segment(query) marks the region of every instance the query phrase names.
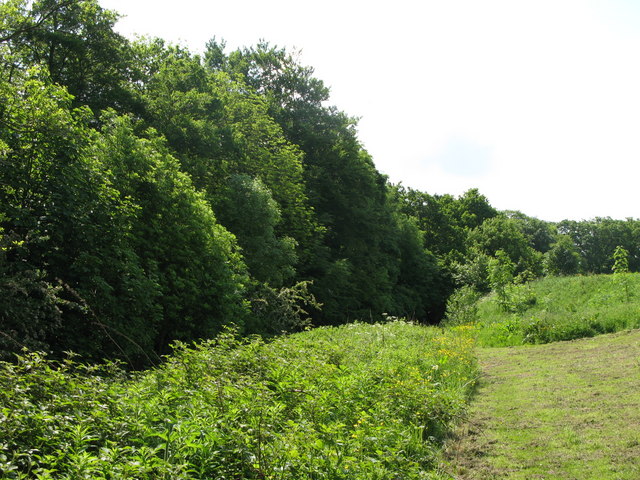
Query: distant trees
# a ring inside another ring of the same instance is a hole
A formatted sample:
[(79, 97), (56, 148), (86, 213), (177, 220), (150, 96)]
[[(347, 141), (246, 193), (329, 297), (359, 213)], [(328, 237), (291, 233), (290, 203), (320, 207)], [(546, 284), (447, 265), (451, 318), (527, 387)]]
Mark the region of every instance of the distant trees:
[(515, 266), (515, 273), (528, 275), (534, 277), (539, 276), (542, 272), (542, 254), (531, 246), (530, 240), (518, 225), (517, 220), (501, 215), (487, 220), (476, 228), (470, 231), (467, 240), (470, 249), (492, 257), (496, 256), (498, 251), (504, 252)]
[(635, 272), (640, 271), (640, 220), (635, 219), (617, 220), (609, 218), (596, 218), (592, 220), (579, 222), (566, 220), (559, 223), (558, 228), (559, 233), (567, 235), (571, 238), (581, 256), (581, 267), (583, 271), (591, 273), (610, 273), (613, 265), (613, 254), (617, 246), (623, 246), (629, 253), (629, 270)]
[(579, 273), (580, 269), (581, 259), (578, 249), (570, 237), (563, 234), (559, 234), (555, 242), (545, 254), (544, 261), (546, 272), (551, 275), (573, 275)]
[(629, 219), (623, 221), (599, 218), (588, 221), (564, 221), (557, 224), (536, 219), (516, 211), (497, 212), (477, 190), (471, 190), (457, 198), (450, 195), (435, 196), (398, 185), (393, 188), (393, 194), (397, 200), (401, 211), (415, 219), (423, 233), (425, 247), (436, 254), (444, 268), (442, 278), (446, 280), (445, 297), (460, 286), (470, 286), (480, 292), (487, 292), (495, 288), (495, 283), (492, 279), (492, 269), (499, 264), (513, 264), (513, 281), (520, 282), (543, 275), (570, 275), (580, 273), (607, 273), (611, 271), (617, 246), (623, 246), (628, 251), (630, 271), (639, 271), (638, 248), (640, 244), (640, 221)]

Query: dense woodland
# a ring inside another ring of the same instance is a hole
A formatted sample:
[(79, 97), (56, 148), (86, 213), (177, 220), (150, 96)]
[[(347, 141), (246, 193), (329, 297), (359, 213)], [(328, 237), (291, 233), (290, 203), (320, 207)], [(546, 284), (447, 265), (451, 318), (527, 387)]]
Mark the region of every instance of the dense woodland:
[(223, 41), (212, 39), (201, 56), (158, 39), (130, 41), (113, 31), (118, 14), (101, 8), (96, 0), (7, 0), (0, 4), (0, 359), (26, 347), (60, 354), (71, 349), (87, 359), (119, 358), (136, 368), (157, 363), (173, 342), (210, 338), (232, 323), (245, 334), (273, 335), (319, 325), (338, 325), (356, 320), (377, 321), (393, 315), (433, 324), (442, 318), (450, 294), (465, 284), (482, 293), (492, 289), (492, 274), (501, 265), (518, 282), (546, 275), (611, 272), (617, 247), (623, 247), (630, 271), (640, 271), (640, 220), (599, 219), (550, 223), (513, 211), (497, 211), (479, 191), (471, 190), (458, 197), (430, 194), (387, 182), (357, 137), (357, 121), (329, 103), (329, 88), (292, 53), (267, 43), (228, 52)]

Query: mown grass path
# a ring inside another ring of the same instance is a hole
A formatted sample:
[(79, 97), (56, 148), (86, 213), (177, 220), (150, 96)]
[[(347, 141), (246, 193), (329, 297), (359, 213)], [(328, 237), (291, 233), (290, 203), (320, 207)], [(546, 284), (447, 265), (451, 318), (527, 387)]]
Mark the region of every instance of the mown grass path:
[(457, 439), (448, 447), (449, 471), (458, 479), (517, 479), (640, 480), (640, 329), (586, 339), (542, 345), (478, 350), (482, 376), (477, 393), (472, 402), (469, 420), (460, 430)]

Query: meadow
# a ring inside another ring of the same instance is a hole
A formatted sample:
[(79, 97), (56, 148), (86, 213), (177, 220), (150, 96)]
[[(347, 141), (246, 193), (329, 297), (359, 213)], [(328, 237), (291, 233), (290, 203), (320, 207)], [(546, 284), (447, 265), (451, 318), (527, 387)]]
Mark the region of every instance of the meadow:
[(476, 352), (481, 373), (465, 421), (461, 423), (448, 443), (444, 462), (454, 478), (462, 480), (515, 479), (542, 478), (564, 480), (638, 479), (640, 475), (640, 415), (640, 296), (640, 274), (624, 274), (563, 277), (549, 277), (522, 285), (511, 285), (502, 299), (494, 294), (478, 299), (468, 293), (461, 297), (449, 320), (450, 325), (469, 321), (476, 327), (478, 348)]
[(482, 374), (465, 422), (460, 425), (455, 440), (448, 444), (449, 470), (457, 480), (529, 479), (570, 480), (637, 480), (640, 476), (640, 329), (569, 341), (519, 347), (483, 348), (478, 351)]
[(629, 329), (640, 328), (640, 274), (634, 273), (563, 277), (547, 277), (527, 284), (511, 286), (507, 294), (509, 302), (506, 306), (493, 294), (483, 298), (473, 305), (472, 322), (478, 327), (478, 345), (489, 347), (513, 346), (527, 344), (538, 344), (582, 338)]

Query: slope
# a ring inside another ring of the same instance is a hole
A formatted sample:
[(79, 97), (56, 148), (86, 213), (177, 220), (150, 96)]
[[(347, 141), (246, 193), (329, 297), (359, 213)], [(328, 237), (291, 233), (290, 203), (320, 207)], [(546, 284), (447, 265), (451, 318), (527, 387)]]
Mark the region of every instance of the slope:
[(478, 342), (479, 346), (498, 347), (546, 343), (588, 337), (629, 329), (640, 328), (640, 273), (625, 273), (627, 274), (561, 277), (548, 277), (525, 284), (509, 286), (501, 300), (495, 293), (483, 298), (474, 306), (478, 331)]

